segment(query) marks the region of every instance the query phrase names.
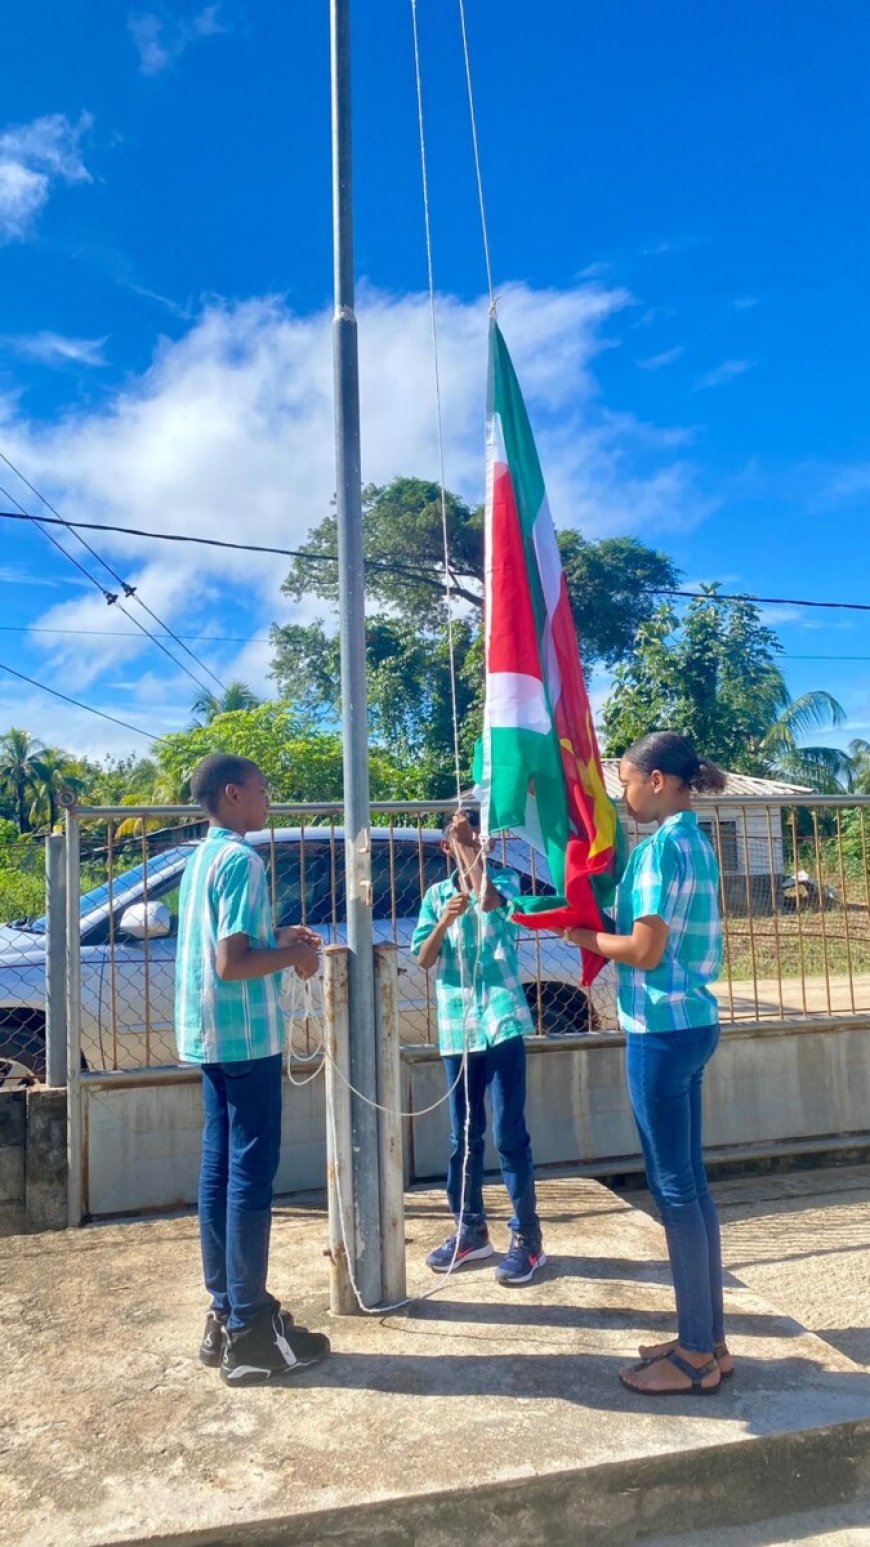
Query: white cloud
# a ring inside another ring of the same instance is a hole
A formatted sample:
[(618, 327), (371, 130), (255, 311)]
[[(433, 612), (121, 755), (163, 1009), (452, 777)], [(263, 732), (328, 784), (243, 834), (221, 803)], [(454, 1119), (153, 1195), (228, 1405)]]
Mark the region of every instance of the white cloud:
[(25, 357), (47, 365), (81, 364), (91, 366), (102, 366), (107, 364), (103, 350), (108, 338), (88, 339), (63, 336), (50, 331), (43, 331), (37, 334), (28, 336), (9, 337), (6, 341), (15, 352)]
[[(0, 399), (0, 446), (68, 518), (293, 548), (329, 510), (334, 487), (331, 310), (298, 317), (276, 298), (231, 305), (211, 304), (179, 341), (162, 340), (149, 371), (129, 382), (106, 407), (74, 407), (48, 427), (24, 420), (14, 399)], [(528, 401), (557, 525), (580, 527), (589, 537), (626, 531), (657, 545), (666, 531), (692, 526), (712, 509), (681, 446), (688, 432), (657, 427), (602, 409), (594, 369), (604, 325), (631, 300), (624, 292), (589, 285), (558, 293), (511, 285), (501, 291), (501, 321)], [(363, 288), (359, 308), (364, 480), (383, 483), (400, 474), (438, 477), (428, 299), (423, 295), (390, 295)], [(179, 634), (264, 635), (272, 618), (291, 616), (278, 588), (290, 561), (193, 546), (147, 543), (109, 533), (86, 535)], [(487, 305), (444, 296), (437, 302), (447, 485), (475, 503), (483, 497)], [(70, 693), (103, 704), (101, 681), (138, 680), (137, 666), (172, 671), (151, 644), (126, 636), (132, 624), (96, 594), (79, 593), (33, 622), (76, 631), (74, 637), (30, 636), (46, 652), (34, 677), (63, 682)], [(198, 643), (191, 646), (225, 680), (239, 676), (265, 691), (270, 650), (261, 644), (231, 651)], [(163, 689), (164, 705), (177, 705), (184, 724), (195, 686), (173, 670)], [(313, 601), (291, 615), (306, 619), (325, 612), (324, 604)], [(39, 735), (52, 723), (50, 703), (31, 727)], [(115, 627), (118, 638), (92, 637), (83, 631)], [(136, 720), (135, 701), (121, 717)]]
[(684, 351), (683, 346), (678, 345), (660, 353), (637, 361), (638, 365), (645, 370), (658, 370), (671, 364), (681, 357)]
[(725, 384), (743, 375), (753, 367), (754, 361), (743, 359), (727, 359), (717, 367), (700, 377), (695, 384), (695, 390), (705, 390)]
[(750, 294), (734, 297), (733, 304), (735, 310), (748, 310), (753, 309), (760, 304), (759, 298)]
[(48, 200), (53, 184), (59, 182), (70, 184), (91, 181), (91, 177), (82, 159), (80, 141), (94, 120), (84, 112), (75, 125), (63, 114), (46, 115), (27, 124), (12, 127), (0, 134), (0, 242), (25, 239), (30, 233), (36, 216)]
[(139, 54), (140, 70), (144, 75), (155, 75), (161, 73), (178, 60), (191, 44), (199, 40), (222, 33), (227, 30), (218, 18), (219, 4), (210, 4), (189, 19), (170, 19), (153, 12), (131, 13), (128, 22), (129, 30)]

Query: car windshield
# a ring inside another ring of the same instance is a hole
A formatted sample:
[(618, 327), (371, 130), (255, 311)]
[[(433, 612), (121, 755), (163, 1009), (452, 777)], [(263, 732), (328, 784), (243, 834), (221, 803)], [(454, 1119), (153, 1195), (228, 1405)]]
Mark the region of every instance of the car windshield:
[[(186, 859), (192, 847), (178, 846), (148, 860), (147, 874), (149, 885), (154, 883), (167, 872), (178, 868), (180, 861)], [(119, 900), (131, 892), (141, 891), (145, 875), (144, 863), (113, 877), (111, 892), (113, 900)], [(106, 882), (82, 894), (80, 911), (82, 926), (86, 924), (89, 916), (108, 906), (110, 894), (110, 883)], [(47, 919), (43, 915), (28, 926), (34, 933), (45, 933)]]

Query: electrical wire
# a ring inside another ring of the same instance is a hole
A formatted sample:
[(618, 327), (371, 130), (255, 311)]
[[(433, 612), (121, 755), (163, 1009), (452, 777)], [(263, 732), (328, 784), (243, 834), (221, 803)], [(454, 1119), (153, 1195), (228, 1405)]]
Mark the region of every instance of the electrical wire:
[[(117, 605), (145, 635), (153, 640), (154, 636), (140, 621), (131, 615), (119, 600), (118, 594), (111, 592), (87, 570), (45, 529), (48, 524), (63, 526), (112, 577), (119, 587), (125, 598), (134, 600), (223, 691), (227, 685), (185, 644), (175, 635), (167, 623), (157, 615), (139, 595), (137, 588), (128, 583), (117, 572), (79, 532), (76, 524), (67, 521), (0, 448), (0, 458), (51, 513), (51, 518), (38, 518), (26, 510), (19, 500), (0, 484), (0, 492), (16, 506), (22, 517), (32, 521), (64, 556), (100, 590), (108, 605)], [(191, 677), (203, 691), (211, 691), (180, 662), (174, 662)]]
[[(41, 527), (48, 524), (59, 525), (72, 529), (99, 530), (146, 539), (185, 543), (225, 550), (286, 557), (311, 562), (338, 564), (338, 554), (239, 542), (180, 533), (169, 533), (105, 523), (72, 522), (35, 517), (28, 512), (0, 511), (0, 519), (29, 521)], [(730, 603), (747, 602), (755, 604), (849, 610), (870, 613), (870, 604), (851, 601), (757, 595), (749, 593), (713, 593), (664, 587), (651, 587), (640, 590), (642, 595), (717, 601)], [(387, 561), (367, 559), (365, 567), (407, 576), (443, 590), (443, 581), (434, 578), (430, 572)], [(170, 638), (179, 638), (167, 629)], [(185, 636), (203, 639), (211, 636)], [(76, 562), (65, 550), (61, 548), (67, 557)], [(0, 484), (0, 494), (6, 492)]]
[(0, 670), (26, 683), (31, 686), (81, 710), (88, 712), (147, 739), (151, 744), (168, 739), (164, 736), (156, 736), (139, 727), (63, 693), (41, 682), (0, 661)]

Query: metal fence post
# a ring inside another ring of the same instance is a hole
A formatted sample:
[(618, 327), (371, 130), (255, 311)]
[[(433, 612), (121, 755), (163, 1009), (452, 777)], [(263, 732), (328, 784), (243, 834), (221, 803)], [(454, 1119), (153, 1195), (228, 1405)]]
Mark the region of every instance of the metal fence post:
[(83, 1126), (81, 1072), (81, 944), (80, 933), (80, 828), (77, 814), (68, 810), (66, 816), (66, 900), (67, 1084), (68, 1088), (67, 1113), (68, 1226), (79, 1226), (83, 1213)]
[(52, 834), (45, 839), (46, 914), (46, 1081), (48, 1086), (62, 1087), (67, 1084), (66, 949), (67, 927), (66, 907), (65, 838), (62, 834)]
[(378, 1101), (383, 1109), (378, 1113), (379, 1131), (382, 1249), (382, 1292), (384, 1301), (394, 1303), (406, 1297), (403, 1140), (401, 1111), (401, 1057), (399, 1031), (397, 945), (384, 943), (375, 948), (376, 1013), (378, 1037)]
[(350, 1267), (345, 1240), (356, 1257), (353, 1206), (352, 1128), (351, 1117), (349, 1020), (349, 952), (345, 946), (329, 946), (324, 953), (324, 1009), (327, 1058), (325, 1076), (329, 1251), (330, 1265), (330, 1312), (336, 1315), (354, 1314), (359, 1310), (350, 1279)]

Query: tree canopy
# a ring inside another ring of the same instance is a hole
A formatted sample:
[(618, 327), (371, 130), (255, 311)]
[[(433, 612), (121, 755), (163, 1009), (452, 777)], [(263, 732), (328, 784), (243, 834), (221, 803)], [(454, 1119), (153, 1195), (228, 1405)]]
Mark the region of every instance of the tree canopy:
[(838, 789), (848, 777), (851, 759), (841, 749), (823, 745), (802, 746), (803, 738), (814, 730), (843, 724), (845, 712), (830, 692), (810, 692), (792, 701), (778, 659), (782, 648), (775, 633), (763, 624), (758, 607), (750, 601), (731, 602), (719, 598), (716, 585), (709, 585), (680, 618), (670, 606), (661, 606), (640, 628), (634, 657), (616, 669), (614, 689), (603, 711), (607, 754), (618, 757), (636, 738), (663, 726), (689, 736), (702, 753), (730, 769), (760, 776), (774, 776), (823, 790)]
[[(367, 660), (371, 727), (374, 741), (395, 749), (402, 759), (425, 760), (432, 795), (449, 793), (454, 762), (452, 697), (445, 600), (444, 552), (440, 487), (434, 483), (403, 476), (385, 487), (367, 486), (363, 502), (367, 600), (373, 608), (367, 620)], [(583, 660), (588, 672), (596, 663), (612, 666), (630, 653), (640, 625), (653, 615), (657, 593), (674, 586), (678, 574), (669, 558), (628, 537), (589, 542), (572, 530), (558, 534)], [(461, 760), (467, 774), (482, 712), (483, 509), (446, 494), (450, 586), (454, 605), (454, 645)], [(273, 627), (273, 675), (282, 694), (315, 723), (335, 724), (339, 705), (339, 650), (336, 632), (323, 621)], [(294, 600), (317, 598), (333, 606), (338, 600), (335, 516), (329, 514), (309, 535), (282, 588)]]

